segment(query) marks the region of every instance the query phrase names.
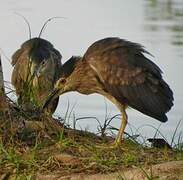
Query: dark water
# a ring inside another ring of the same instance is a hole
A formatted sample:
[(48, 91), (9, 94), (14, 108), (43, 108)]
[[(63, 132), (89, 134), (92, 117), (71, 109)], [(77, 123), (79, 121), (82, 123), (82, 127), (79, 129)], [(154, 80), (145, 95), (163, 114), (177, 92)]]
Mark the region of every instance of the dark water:
[[(0, 13), (1, 30), (0, 31), (0, 46), (9, 58), (12, 54), (20, 45), (24, 41), (28, 38), (28, 33), (26, 25), (21, 18), (12, 13), (15, 11), (21, 13), (28, 19), (31, 25), (33, 36), (37, 36), (44, 21), (48, 18), (55, 16), (63, 16), (67, 19), (60, 19), (50, 23), (43, 34), (43, 38), (45, 38), (52, 42), (62, 53), (64, 62), (72, 55), (82, 55), (86, 50), (88, 46), (95, 41), (104, 37), (115, 36), (143, 44), (149, 52), (154, 55), (153, 61), (160, 66), (164, 73), (164, 78), (168, 83), (174, 92), (175, 104), (171, 111), (168, 114), (169, 122), (160, 125), (160, 131), (170, 140), (177, 125), (180, 119), (183, 119), (183, 39), (183, 0), (120, 0), (95, 0), (91, 1), (87, 0), (57, 0), (53, 1), (35, 0), (30, 1), (24, 0), (1, 0)], [(84, 96), (77, 93), (69, 93), (62, 96), (56, 114), (64, 117), (66, 113), (68, 101), (70, 109), (75, 105), (70, 117), (66, 121), (72, 125), (73, 121), (73, 115), (77, 118), (87, 116), (93, 116), (98, 118), (102, 124), (106, 117), (112, 117), (120, 112), (108, 101), (99, 95)], [(152, 125), (159, 128), (159, 122), (134, 110), (128, 109), (129, 121), (129, 125), (126, 131), (130, 132), (131, 127), (135, 134), (135, 128), (139, 128), (139, 132), (148, 137), (153, 136), (155, 132), (153, 128), (145, 125)], [(82, 129), (86, 128), (92, 131), (96, 131), (98, 124), (95, 120), (89, 119), (85, 119), (77, 122), (77, 127)], [(12, 67), (6, 58), (2, 55), (5, 80), (10, 81)], [(120, 119), (113, 119), (111, 126), (119, 127)], [(183, 128), (183, 120), (178, 129), (179, 135)]]

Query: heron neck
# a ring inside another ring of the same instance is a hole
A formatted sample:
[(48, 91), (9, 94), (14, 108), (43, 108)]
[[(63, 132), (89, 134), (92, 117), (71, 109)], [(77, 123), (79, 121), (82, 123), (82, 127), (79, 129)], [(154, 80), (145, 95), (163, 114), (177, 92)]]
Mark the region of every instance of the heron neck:
[(72, 74), (73, 79), (74, 83), (73, 90), (83, 94), (88, 94), (97, 93), (101, 90), (101, 86), (96, 77), (95, 72), (91, 68), (88, 63), (84, 61), (79, 61), (81, 62), (78, 62), (76, 67), (73, 73)]

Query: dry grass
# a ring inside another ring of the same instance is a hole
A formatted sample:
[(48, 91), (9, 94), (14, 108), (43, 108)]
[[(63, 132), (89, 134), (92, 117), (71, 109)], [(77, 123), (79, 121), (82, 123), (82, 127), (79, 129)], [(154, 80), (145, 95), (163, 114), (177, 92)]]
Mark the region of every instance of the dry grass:
[(147, 147), (138, 143), (131, 138), (127, 138), (123, 144), (123, 145), (115, 149), (106, 148), (113, 142), (113, 138), (105, 135), (105, 132), (102, 132), (102, 137), (89, 132), (72, 129), (61, 123), (58, 119), (54, 119), (48, 116), (43, 115), (38, 119), (32, 118), (27, 119), (27, 116), (23, 113), (12, 107), (10, 112), (11, 116), (9, 121), (4, 120), (8, 117), (1, 117), (0, 122), (1, 122), (0, 141), (0, 174), (4, 177), (14, 177), (17, 179), (33, 179), (38, 174), (53, 174), (68, 175), (72, 173), (84, 173), (89, 174), (114, 172), (126, 168), (134, 167), (135, 166), (140, 167), (173, 160), (183, 160), (183, 151), (181, 145), (176, 146), (180, 148), (170, 150), (166, 148), (160, 149)]

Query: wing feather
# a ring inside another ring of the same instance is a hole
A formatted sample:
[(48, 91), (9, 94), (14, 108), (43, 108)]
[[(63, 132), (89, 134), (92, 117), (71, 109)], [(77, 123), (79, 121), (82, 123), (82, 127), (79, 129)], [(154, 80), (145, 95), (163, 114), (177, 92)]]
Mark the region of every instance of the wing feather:
[(108, 38), (96, 42), (90, 46), (84, 56), (83, 60), (87, 61), (92, 69), (93, 69), (103, 83), (103, 85), (107, 91), (117, 99), (120, 103), (126, 104), (139, 111), (147, 115), (155, 118), (161, 121), (165, 122), (167, 119), (165, 113), (169, 111), (173, 104), (173, 94), (170, 88), (162, 78), (161, 72), (160, 68), (142, 54), (147, 52), (141, 45), (120, 39), (116, 38)]

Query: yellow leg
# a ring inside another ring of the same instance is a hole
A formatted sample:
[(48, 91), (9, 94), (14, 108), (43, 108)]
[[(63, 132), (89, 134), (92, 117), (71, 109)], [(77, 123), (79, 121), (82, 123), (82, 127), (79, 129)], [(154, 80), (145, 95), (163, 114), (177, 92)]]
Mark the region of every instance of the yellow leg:
[(127, 120), (128, 118), (125, 110), (126, 108), (126, 106), (122, 106), (122, 107), (120, 106), (122, 116), (120, 128), (116, 138), (114, 142), (115, 143), (110, 144), (112, 145), (104, 146), (98, 146), (96, 147), (103, 148), (117, 148), (120, 144), (121, 146), (122, 140), (123, 142), (125, 128), (127, 124)]
[(123, 139), (124, 139), (124, 132), (127, 124), (127, 120), (128, 118), (125, 110), (126, 108), (124, 105), (121, 109), (122, 116), (120, 128), (117, 136), (115, 140), (114, 145), (117, 146), (121, 144)]

